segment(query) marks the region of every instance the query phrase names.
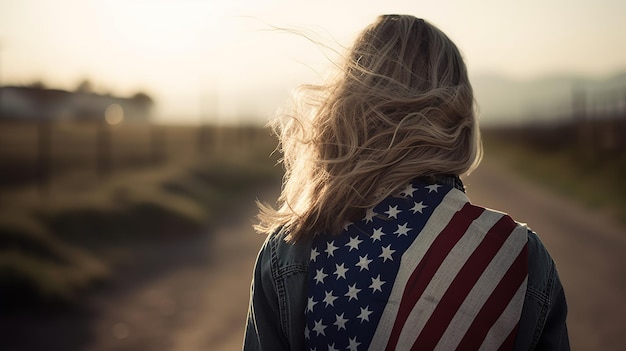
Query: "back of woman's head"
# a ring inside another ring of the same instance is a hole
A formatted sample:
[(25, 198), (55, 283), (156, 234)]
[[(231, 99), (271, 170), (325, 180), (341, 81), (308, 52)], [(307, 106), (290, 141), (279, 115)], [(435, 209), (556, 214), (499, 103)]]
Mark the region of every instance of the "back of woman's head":
[(469, 102), (471, 106), (471, 90), (465, 66), (460, 53), (454, 43), (442, 32), (424, 20), (407, 15), (382, 15), (375, 22), (364, 30), (354, 43), (347, 61), (346, 83), (357, 85), (349, 88), (375, 89), (384, 98), (394, 99), (403, 96), (410, 98), (430, 93), (437, 89), (464, 86), (469, 88)]
[(450, 174), (459, 175), (469, 171), (480, 161), (481, 149), (472, 90), (461, 54), (453, 42), (442, 32), (424, 20), (407, 15), (383, 15), (361, 33), (346, 57), (344, 65), (335, 80), (324, 86), (304, 86), (295, 100), (294, 109), (273, 119), (273, 125), (280, 139), (286, 172), (278, 210), (261, 205), (259, 232), (270, 232), (281, 226), (289, 231), (291, 241), (320, 232), (339, 233), (346, 222), (357, 218), (366, 210), (414, 178), (427, 175)]

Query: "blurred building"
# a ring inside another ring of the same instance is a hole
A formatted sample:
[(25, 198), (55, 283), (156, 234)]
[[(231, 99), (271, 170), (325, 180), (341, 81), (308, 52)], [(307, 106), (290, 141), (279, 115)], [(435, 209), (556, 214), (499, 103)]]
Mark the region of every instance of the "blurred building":
[(129, 98), (98, 94), (91, 92), (75, 92), (39, 87), (7, 86), (0, 88), (0, 118), (15, 120), (40, 120), (44, 119), (51, 120), (101, 120), (105, 119), (105, 113), (110, 106), (116, 105), (122, 108), (125, 121), (141, 121), (145, 122), (150, 121), (154, 102), (146, 93), (138, 93)]

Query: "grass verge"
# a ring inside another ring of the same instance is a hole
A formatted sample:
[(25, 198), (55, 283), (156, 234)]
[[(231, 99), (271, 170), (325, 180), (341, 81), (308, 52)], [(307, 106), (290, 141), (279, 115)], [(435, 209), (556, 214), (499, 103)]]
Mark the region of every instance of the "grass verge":
[(582, 203), (592, 209), (606, 213), (626, 228), (626, 184), (623, 180), (623, 176), (626, 172), (626, 155), (593, 153), (575, 147), (539, 148), (531, 143), (513, 139), (506, 139), (494, 133), (487, 133), (483, 139), (486, 157), (490, 160), (504, 165), (568, 198)]
[(0, 202), (0, 310), (5, 311), (71, 303), (84, 291), (114, 274), (118, 263), (133, 256), (132, 250), (143, 243), (161, 240), (175, 240), (203, 232), (246, 193), (281, 176), (280, 171), (265, 154), (263, 159), (253, 153), (234, 157), (214, 157), (156, 169), (120, 174), (92, 188), (76, 190), (69, 185), (57, 187), (43, 200), (31, 187), (4, 193)]

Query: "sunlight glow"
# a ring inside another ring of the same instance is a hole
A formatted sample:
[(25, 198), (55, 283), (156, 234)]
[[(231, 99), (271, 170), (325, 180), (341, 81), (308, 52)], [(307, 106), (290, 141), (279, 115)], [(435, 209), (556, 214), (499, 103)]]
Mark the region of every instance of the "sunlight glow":
[[(626, 25), (622, 14), (626, 12), (626, 2), (619, 0), (599, 0), (595, 2), (546, 1), (508, 2), (447, 0), (433, 3), (410, 0), (393, 0), (377, 2), (323, 0), (303, 2), (283, 0), (0, 0), (0, 85), (27, 85), (40, 81), (50, 88), (72, 91), (84, 80), (92, 81), (96, 93), (129, 96), (141, 90), (155, 99), (155, 114), (165, 121), (197, 123), (219, 114), (219, 121), (243, 120), (252, 116), (261, 122), (285, 102), (293, 88), (304, 83), (318, 83), (332, 63), (323, 45), (349, 45), (357, 33), (380, 13), (408, 13), (423, 17), (439, 27), (457, 43), (473, 75), (496, 76), (524, 81), (557, 75), (602, 79), (626, 70), (626, 52), (620, 44), (625, 41)], [(500, 95), (493, 100), (506, 101)]]
[[(174, 54), (195, 49), (198, 44), (198, 40), (201, 35), (215, 37), (229, 10), (233, 5), (233, 1), (182, 2), (178, 1), (146, 1), (104, 0), (95, 4), (96, 9), (99, 13), (99, 17), (105, 21), (103, 31), (113, 35), (119, 43), (124, 43), (146, 54)], [(219, 33), (222, 38), (228, 33)]]

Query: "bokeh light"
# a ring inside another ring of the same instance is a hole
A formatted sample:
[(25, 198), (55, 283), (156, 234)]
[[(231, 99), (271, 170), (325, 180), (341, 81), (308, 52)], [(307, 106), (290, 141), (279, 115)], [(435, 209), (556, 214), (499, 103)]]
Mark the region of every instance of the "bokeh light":
[(121, 123), (124, 119), (124, 111), (122, 107), (118, 104), (115, 103), (108, 106), (105, 111), (105, 119), (108, 124), (113, 125), (117, 125)]

